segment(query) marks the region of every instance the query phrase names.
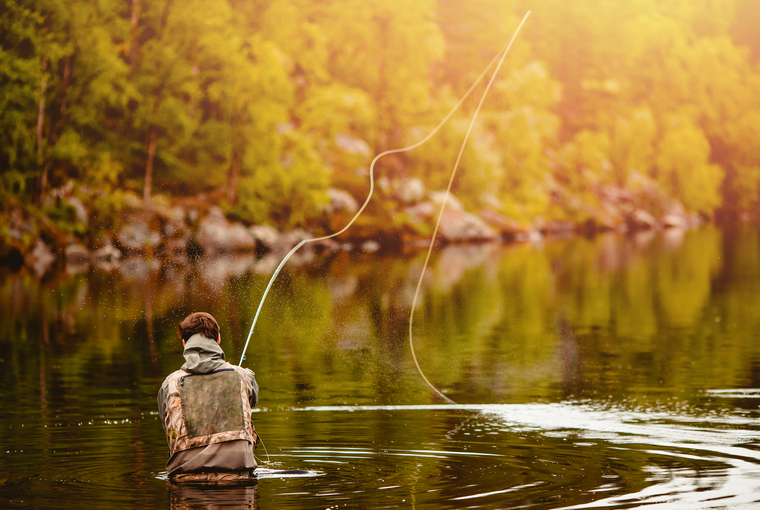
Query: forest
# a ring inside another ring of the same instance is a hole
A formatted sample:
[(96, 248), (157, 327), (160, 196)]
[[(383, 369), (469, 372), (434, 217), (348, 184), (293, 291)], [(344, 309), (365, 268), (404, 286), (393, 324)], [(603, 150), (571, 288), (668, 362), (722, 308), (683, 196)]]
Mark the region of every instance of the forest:
[[(760, 206), (760, 32), (760, 3), (753, 0), (416, 0), (186, 0), (0, 0), (0, 216), (22, 215), (81, 239), (118, 225), (123, 210), (165, 206), (189, 197), (218, 205), (228, 217), (246, 224), (330, 231), (329, 189), (344, 190), (360, 202), (367, 196), (369, 163), (378, 152), (416, 143), (438, 124), (510, 37), (527, 9), (532, 11), (482, 108), (452, 191), (468, 211), (487, 211), (524, 226), (549, 221), (604, 223), (616, 213), (604, 205), (604, 195), (632, 196), (656, 216), (673, 207), (702, 218), (751, 216)], [(408, 220), (390, 211), (387, 198), (414, 178), (431, 190), (444, 190), (482, 86), (435, 138), (415, 151), (383, 158), (375, 169), (381, 193), (367, 211), (367, 222), (391, 229)], [(89, 216), (83, 219), (64, 197), (76, 197)], [(0, 237), (8, 242), (8, 221), (2, 221)]]

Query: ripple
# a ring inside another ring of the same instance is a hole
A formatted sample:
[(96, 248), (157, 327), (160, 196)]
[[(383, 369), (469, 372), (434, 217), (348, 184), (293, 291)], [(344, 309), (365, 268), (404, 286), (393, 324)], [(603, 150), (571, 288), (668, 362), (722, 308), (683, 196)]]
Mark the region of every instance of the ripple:
[[(386, 490), (400, 494), (409, 492), (408, 475), (416, 469), (437, 491), (431, 500), (428, 493), (416, 495), (418, 504), (426, 501), (441, 506), (465, 504), (481, 508), (499, 507), (506, 503), (523, 502), (526, 507), (566, 508), (621, 508), (636, 506), (711, 508), (760, 502), (760, 453), (749, 446), (760, 443), (757, 421), (739, 415), (705, 416), (659, 412), (639, 412), (622, 409), (605, 409), (575, 404), (516, 404), (506, 405), (336, 406), (315, 406), (293, 410), (318, 413), (424, 412), (471, 411), (477, 414), (446, 434), (450, 448), (410, 449), (351, 449), (336, 447), (283, 451), (283, 455), (306, 460), (320, 454), (322, 459), (353, 465), (360, 472), (369, 470), (368, 461), (378, 474), (379, 482), (363, 479), (365, 491)], [(337, 479), (329, 484), (338, 493), (349, 477), (328, 470), (327, 475)], [(456, 488), (456, 473), (466, 473), (472, 483)], [(396, 458), (393, 468), (384, 462), (384, 457)], [(573, 494), (573, 502), (563, 505), (566, 494)], [(382, 498), (386, 506), (394, 506), (387, 498)], [(430, 480), (436, 476), (441, 484)]]
[[(257, 427), (266, 433), (271, 461), (261, 463), (255, 486), (207, 492), (167, 485), (160, 469), (167, 458), (159, 423), (105, 417), (69, 426), (22, 429), (28, 434), (19, 437), (1, 458), (0, 495), (12, 507), (23, 507), (21, 494), (39, 507), (74, 508), (164, 508), (168, 497), (171, 508), (210, 505), (236, 508), (266, 500), (278, 508), (321, 509), (337, 505), (359, 508), (507, 508), (625, 508), (640, 507), (701, 509), (760, 504), (760, 424), (737, 411), (705, 416), (683, 412), (643, 412), (581, 404), (552, 404), (384, 406), (336, 406), (265, 410), (256, 415)], [(38, 448), (40, 443), (57, 445), (55, 449)]]

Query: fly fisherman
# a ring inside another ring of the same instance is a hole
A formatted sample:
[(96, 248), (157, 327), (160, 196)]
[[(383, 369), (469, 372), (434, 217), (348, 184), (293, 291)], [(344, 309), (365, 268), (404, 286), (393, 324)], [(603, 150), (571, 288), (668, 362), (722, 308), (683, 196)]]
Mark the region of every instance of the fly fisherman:
[(197, 312), (189, 315), (179, 324), (178, 333), (183, 343), (185, 364), (165, 379), (157, 396), (160, 417), (167, 437), (170, 455), (166, 468), (168, 477), (174, 481), (215, 482), (253, 479), (253, 471), (257, 466), (253, 451), (259, 440), (251, 421), (252, 408), (257, 404), (259, 390), (254, 372), (226, 362), (224, 353), (220, 346), (221, 337), (217, 321), (209, 313)]

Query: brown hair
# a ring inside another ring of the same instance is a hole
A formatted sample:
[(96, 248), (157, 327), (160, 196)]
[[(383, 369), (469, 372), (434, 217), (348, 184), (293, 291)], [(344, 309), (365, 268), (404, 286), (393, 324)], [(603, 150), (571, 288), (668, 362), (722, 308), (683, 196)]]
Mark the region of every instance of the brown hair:
[(219, 337), (219, 325), (212, 315), (205, 312), (196, 312), (187, 316), (178, 326), (178, 334), (181, 339), (186, 341), (192, 336), (196, 334), (200, 334), (209, 339), (216, 341)]

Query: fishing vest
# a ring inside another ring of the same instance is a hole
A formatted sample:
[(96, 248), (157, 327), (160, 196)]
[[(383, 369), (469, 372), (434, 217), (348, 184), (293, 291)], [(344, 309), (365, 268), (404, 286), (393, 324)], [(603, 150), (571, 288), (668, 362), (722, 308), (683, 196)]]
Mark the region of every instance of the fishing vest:
[(214, 371), (204, 374), (190, 373), (180, 369), (168, 377), (165, 425), (170, 454), (212, 444), (243, 439), (247, 440), (255, 447), (259, 440), (251, 421), (251, 408), (249, 400), (249, 393), (238, 369), (228, 362)]

